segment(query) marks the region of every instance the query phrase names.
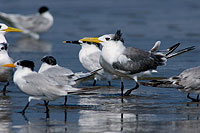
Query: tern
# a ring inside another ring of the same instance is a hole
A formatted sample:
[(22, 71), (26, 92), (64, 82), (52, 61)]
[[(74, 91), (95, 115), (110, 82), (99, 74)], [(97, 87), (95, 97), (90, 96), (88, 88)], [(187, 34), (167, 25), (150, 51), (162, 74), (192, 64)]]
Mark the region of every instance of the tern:
[(81, 45), (81, 48), (79, 52), (79, 60), (82, 65), (87, 71), (91, 72), (99, 69), (102, 69), (103, 70), (99, 70), (95, 76), (94, 75), (94, 79), (93, 86), (97, 85), (96, 84), (96, 81), (99, 80), (104, 79), (108, 79), (109, 86), (111, 86), (111, 80), (112, 78), (110, 74), (106, 73), (102, 68), (99, 61), (101, 53), (100, 47), (100, 43), (94, 43), (79, 41), (64, 41), (64, 43), (69, 43)]
[[(147, 82), (141, 82), (142, 85), (155, 87), (166, 88), (176, 88), (180, 91), (183, 92), (188, 93), (187, 98), (188, 98), (195, 102), (200, 102), (199, 98), (200, 90), (200, 66), (196, 67), (195, 67), (187, 69), (180, 73), (179, 75), (170, 77), (171, 78), (160, 80), (154, 80)], [(198, 94), (196, 99), (189, 96), (191, 94), (189, 93), (194, 93)]]
[[(108, 72), (113, 75), (118, 75), (116, 76), (121, 77), (121, 96), (125, 95), (130, 95), (131, 91), (137, 89), (139, 86), (138, 79), (137, 77), (142, 75), (148, 71), (152, 72), (155, 71), (158, 66), (162, 66), (166, 64), (167, 59), (171, 58), (175, 56), (194, 49), (194, 47), (189, 47), (185, 49), (181, 50), (176, 53), (172, 54), (172, 53), (180, 44), (178, 43), (166, 50), (166, 52), (158, 52), (157, 50), (159, 47), (161, 42), (160, 41), (156, 42), (153, 48), (149, 51), (144, 51), (140, 49), (132, 47), (130, 47), (126, 48), (124, 45), (124, 41), (120, 30), (119, 30), (114, 34), (107, 34), (97, 38), (98, 37), (90, 38), (84, 38), (79, 40), (81, 41), (97, 43), (101, 43), (102, 47), (102, 53), (100, 57), (100, 63), (104, 70)], [(136, 83), (136, 86), (133, 88), (129, 90), (124, 94), (123, 94), (124, 86), (123, 82), (123, 78), (127, 78), (125, 77), (133, 79)]]
[(53, 17), (49, 11), (49, 9), (45, 6), (43, 6), (39, 8), (39, 12), (35, 14), (26, 15), (16, 14), (12, 14), (0, 12), (0, 19), (13, 26), (22, 30), (23, 30), (23, 33), (33, 38), (38, 39), (39, 39), (39, 34), (47, 31), (52, 27), (53, 23)]
[[(39, 73), (41, 73), (47, 76), (56, 82), (63, 85), (69, 85), (74, 87), (78, 86), (78, 84), (84, 80), (85, 80), (91, 77), (95, 74), (95, 72), (89, 73), (85, 73), (79, 72), (75, 73), (71, 70), (67, 68), (59, 66), (57, 63), (56, 59), (52, 56), (45, 56), (41, 59), (42, 63), (42, 64), (38, 72)], [(64, 104), (66, 107), (67, 100), (67, 96), (65, 96), (65, 100)]]
[(47, 76), (45, 75), (34, 71), (34, 62), (27, 60), (20, 60), (14, 63), (1, 65), (1, 67), (12, 67), (17, 69), (14, 74), (13, 79), (14, 82), (18, 87), (21, 91), (28, 95), (29, 95), (28, 102), (24, 108), (21, 113), (24, 114), (26, 109), (27, 109), (32, 99), (33, 100), (43, 100), (45, 104), (46, 108), (47, 118), (48, 116), (48, 111), (49, 113), (48, 105), (49, 101), (55, 100), (60, 97), (65, 96), (69, 93), (72, 92), (76, 92), (80, 90), (80, 89), (72, 87), (73, 86), (67, 85), (63, 85), (59, 84)]
[[(8, 51), (8, 45), (7, 41), (5, 37), (5, 34), (8, 32), (22, 32), (22, 31), (16, 28), (9, 27), (6, 25), (2, 23), (0, 23), (0, 65), (13, 63), (13, 60), (10, 56), (9, 58)], [(5, 86), (4, 84), (3, 91), (5, 94), (6, 90), (6, 89), (9, 84), (9, 79), (12, 77), (13, 69), (9, 68), (2, 68), (1, 66), (0, 71), (0, 82), (7, 82)]]

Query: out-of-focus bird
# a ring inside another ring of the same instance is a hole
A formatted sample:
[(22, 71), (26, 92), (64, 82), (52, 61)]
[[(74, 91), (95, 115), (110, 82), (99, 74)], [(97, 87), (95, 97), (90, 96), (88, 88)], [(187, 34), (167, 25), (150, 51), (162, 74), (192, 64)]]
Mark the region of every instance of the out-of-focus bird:
[(24, 108), (21, 113), (24, 114), (31, 100), (44, 100), (44, 101), (46, 108), (47, 117), (49, 117), (48, 114), (49, 111), (48, 106), (49, 101), (55, 100), (60, 97), (65, 96), (69, 93), (72, 92), (76, 92), (80, 90), (80, 89), (72, 87), (73, 86), (67, 85), (63, 85), (59, 84), (47, 76), (45, 75), (34, 71), (34, 64), (32, 61), (26, 60), (20, 60), (13, 64), (9, 64), (1, 65), (1, 67), (16, 67), (17, 69), (14, 74), (13, 79), (14, 82), (18, 87), (21, 91), (28, 95), (29, 95), (28, 102)]
[[(45, 56), (41, 59), (42, 63), (42, 64), (38, 72), (47, 76), (53, 80), (54, 81), (60, 84), (65, 85), (69, 85), (75, 87), (79, 85), (79, 83), (85, 80), (90, 78), (90, 77), (94, 76), (95, 72), (87, 73), (79, 72), (75, 73), (71, 70), (67, 68), (59, 66), (57, 63), (56, 59), (52, 56)], [(66, 105), (67, 101), (67, 96), (65, 96), (65, 100), (64, 105)]]
[[(184, 70), (183, 72), (176, 76), (173, 76), (167, 79), (159, 80), (154, 80), (147, 82), (141, 82), (142, 85), (155, 87), (166, 88), (177, 88), (179, 91), (188, 93), (187, 98), (188, 98), (195, 102), (199, 102), (200, 86), (200, 66), (196, 67), (195, 67)], [(189, 93), (194, 93), (198, 94), (196, 99), (189, 96), (191, 94)]]
[(49, 11), (49, 10), (46, 6), (42, 6), (41, 8), (40, 6), (38, 13), (29, 15), (13, 14), (6, 13), (0, 12), (0, 19), (11, 25), (20, 29), (23, 30), (23, 33), (36, 39), (39, 39), (39, 34), (47, 31), (52, 27), (53, 23), (53, 17)]
[[(64, 41), (64, 43), (68, 43), (77, 44), (81, 45), (81, 48), (79, 52), (79, 60), (82, 65), (87, 71), (91, 72), (102, 68), (99, 62), (100, 57), (101, 53), (100, 47), (100, 43), (94, 43), (79, 41)], [(106, 79), (108, 80), (109, 86), (111, 86), (111, 81), (112, 77), (111, 75), (107, 73), (102, 69), (103, 70), (98, 71), (94, 78), (93, 86), (95, 86), (97, 80)]]
[[(12, 58), (9, 57), (8, 52), (8, 45), (7, 41), (5, 37), (5, 34), (8, 32), (20, 32), (22, 31), (16, 28), (8, 27), (7, 25), (0, 23), (0, 65), (13, 63), (13, 62)], [(9, 80), (12, 76), (13, 72), (13, 69), (9, 68), (2, 68), (1, 66), (0, 71), (0, 82), (6, 82), (6, 83), (3, 88), (3, 91), (5, 94), (6, 90), (6, 89), (9, 84)]]
[(150, 51), (144, 51), (137, 48), (131, 47), (126, 48), (123, 44), (124, 42), (120, 29), (114, 34), (107, 34), (97, 38), (84, 38), (79, 40), (81, 41), (97, 43), (101, 43), (102, 47), (102, 53), (100, 57), (100, 63), (104, 70), (108, 72), (113, 75), (118, 75), (116, 76), (121, 77), (121, 95), (123, 96), (124, 85), (123, 82), (123, 78), (127, 77), (132, 79), (136, 81), (136, 86), (133, 88), (127, 91), (124, 95), (130, 95), (131, 91), (138, 88), (139, 86), (138, 80), (137, 77), (142, 75), (148, 71), (155, 71), (158, 66), (162, 66), (166, 64), (167, 59), (171, 58), (175, 56), (194, 49), (194, 47), (190, 47), (179, 51), (176, 53), (172, 54), (173, 51), (180, 45), (179, 43), (174, 45), (168, 49), (164, 52), (157, 52), (157, 48), (158, 49), (160, 45), (160, 41), (158, 41)]

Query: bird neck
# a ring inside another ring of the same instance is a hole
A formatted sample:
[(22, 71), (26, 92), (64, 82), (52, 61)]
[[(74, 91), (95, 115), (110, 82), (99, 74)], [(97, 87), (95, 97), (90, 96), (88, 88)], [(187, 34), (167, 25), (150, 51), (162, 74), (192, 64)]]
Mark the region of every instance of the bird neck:
[(53, 66), (46, 63), (42, 63), (42, 64), (38, 72), (39, 73), (43, 72), (48, 69), (52, 67)]
[(103, 46), (102, 51), (102, 55), (101, 55), (103, 59), (107, 62), (111, 64), (116, 61), (117, 61), (118, 57), (122, 54), (125, 49), (125, 46), (120, 42), (116, 43), (111, 43), (107, 45)]
[(46, 18), (51, 21), (53, 21), (53, 17), (50, 13), (49, 11), (42, 13), (42, 16)]
[(7, 41), (4, 35), (5, 34), (0, 34), (0, 43), (7, 43)]

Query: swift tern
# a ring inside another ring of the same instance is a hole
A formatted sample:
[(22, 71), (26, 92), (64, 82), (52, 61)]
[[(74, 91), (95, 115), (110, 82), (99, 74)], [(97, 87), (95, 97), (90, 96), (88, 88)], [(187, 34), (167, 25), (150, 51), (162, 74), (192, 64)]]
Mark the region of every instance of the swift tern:
[[(142, 85), (155, 87), (166, 88), (177, 88), (179, 91), (188, 93), (187, 98), (191, 99), (192, 101), (199, 102), (200, 86), (200, 66), (196, 67), (195, 67), (184, 70), (183, 72), (176, 76), (173, 76), (167, 79), (159, 80), (154, 80), (147, 82), (141, 82)], [(189, 96), (191, 94), (189, 93), (194, 93), (198, 94), (196, 99)]]
[(28, 95), (29, 95), (28, 102), (24, 108), (21, 113), (24, 114), (31, 100), (44, 100), (45, 106), (46, 106), (46, 110), (47, 116), (49, 111), (48, 106), (49, 101), (55, 100), (60, 97), (62, 96), (66, 96), (68, 93), (72, 92), (76, 92), (80, 90), (80, 89), (72, 87), (73, 86), (67, 85), (63, 85), (59, 84), (50, 78), (45, 75), (34, 71), (34, 64), (32, 61), (26, 60), (20, 60), (13, 64), (5, 64), (0, 66), (5, 67), (16, 67), (17, 70), (15, 72), (13, 78), (14, 83), (16, 84), (21, 91)]
[(20, 29), (23, 30), (23, 33), (36, 39), (39, 39), (39, 34), (45, 32), (51, 28), (53, 24), (53, 17), (49, 11), (49, 10), (46, 6), (42, 6), (41, 8), (40, 6), (38, 13), (29, 15), (13, 14), (11, 14), (0, 12), (0, 19), (11, 25)]
[(123, 96), (124, 85), (123, 82), (123, 78), (126, 77), (133, 79), (136, 83), (135, 87), (127, 91), (124, 95), (128, 95), (130, 94), (132, 90), (136, 89), (140, 86), (139, 85), (137, 77), (138, 76), (142, 75), (148, 71), (152, 72), (155, 71), (158, 66), (161, 66), (166, 64), (167, 59), (171, 58), (175, 56), (191, 50), (195, 48), (191, 47), (181, 50), (176, 53), (172, 54), (173, 51), (180, 45), (179, 43), (173, 46), (166, 50), (166, 52), (157, 52), (157, 48), (158, 49), (160, 45), (160, 41), (156, 42), (153, 48), (149, 51), (144, 51), (137, 48), (129, 47), (127, 48), (123, 45), (124, 41), (120, 30), (119, 30), (114, 34), (107, 34), (97, 38), (98, 37), (92, 38), (84, 38), (79, 40), (81, 41), (97, 43), (101, 43), (102, 47), (102, 53), (100, 57), (100, 63), (104, 70), (108, 72), (113, 75), (117, 75), (117, 76), (121, 77), (121, 95)]
[(112, 78), (110, 74), (106, 73), (105, 73), (101, 66), (99, 62), (99, 60), (101, 53), (100, 47), (100, 43), (94, 43), (79, 41), (64, 41), (64, 43), (68, 43), (77, 44), (81, 45), (81, 48), (79, 52), (79, 60), (82, 65), (87, 71), (91, 72), (99, 69), (102, 69), (103, 70), (99, 70), (95, 76), (94, 77), (93, 87), (94, 86), (96, 85), (96, 81), (99, 80), (104, 79), (108, 79), (109, 86), (111, 86), (111, 80)]
[[(38, 72), (43, 74), (49, 77), (56, 82), (63, 85), (69, 85), (74, 87), (78, 86), (79, 83), (88, 78), (94, 75), (94, 73), (84, 73), (80, 72), (76, 73), (72, 72), (73, 71), (67, 68), (62, 67), (58, 65), (56, 59), (52, 56), (45, 56), (40, 60), (43, 62)], [(66, 105), (67, 101), (67, 96), (65, 96), (65, 100), (64, 105)]]
[[(20, 32), (22, 31), (16, 28), (8, 27), (7, 25), (0, 23), (0, 65), (13, 63), (13, 62), (12, 58), (9, 57), (8, 52), (8, 45), (7, 41), (5, 37), (5, 34), (8, 32)], [(7, 86), (9, 85), (9, 80), (11, 76), (12, 78), (13, 69), (9, 68), (0, 68), (0, 82), (8, 82), (4, 85), (3, 90), (4, 94), (6, 91)]]

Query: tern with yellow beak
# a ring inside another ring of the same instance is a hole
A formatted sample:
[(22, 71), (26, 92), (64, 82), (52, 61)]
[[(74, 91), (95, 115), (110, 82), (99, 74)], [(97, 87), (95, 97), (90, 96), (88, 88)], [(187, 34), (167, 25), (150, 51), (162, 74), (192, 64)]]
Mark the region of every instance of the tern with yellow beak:
[[(12, 58), (9, 57), (8, 52), (8, 45), (7, 41), (5, 37), (5, 34), (9, 32), (22, 32), (22, 31), (16, 28), (8, 27), (7, 25), (0, 23), (0, 65), (13, 63), (13, 62)], [(7, 86), (9, 85), (9, 81), (11, 78), (13, 73), (13, 69), (11, 68), (2, 68), (1, 66), (0, 71), (0, 82), (6, 82), (6, 83), (3, 88), (3, 93), (7, 92), (6, 91)]]
[[(120, 30), (119, 30), (114, 34), (107, 34), (97, 38), (84, 38), (79, 40), (81, 41), (97, 43), (101, 43), (102, 47), (102, 53), (100, 57), (100, 63), (104, 70), (108, 72), (113, 75), (118, 75), (116, 76), (121, 77), (121, 96), (126, 95), (130, 95), (131, 91), (137, 89), (139, 86), (138, 79), (137, 77), (147, 73), (147, 71), (151, 72), (155, 71), (158, 66), (162, 66), (166, 64), (167, 59), (183, 53), (194, 49), (194, 47), (190, 47), (179, 51), (176, 53), (172, 54), (173, 51), (180, 45), (179, 43), (174, 45), (168, 49), (164, 52), (157, 52), (157, 48), (158, 49), (160, 45), (160, 41), (156, 42), (153, 48), (149, 51), (144, 51), (137, 48), (130, 47), (126, 48), (124, 45), (124, 41)], [(136, 86), (133, 88), (129, 90), (124, 94), (123, 94), (124, 86), (123, 82), (123, 78), (128, 78), (132, 79), (136, 82)]]
[(46, 108), (47, 117), (49, 116), (48, 113), (49, 112), (48, 105), (49, 101), (55, 100), (60, 97), (65, 96), (69, 93), (72, 92), (76, 92), (80, 90), (80, 89), (72, 87), (73, 86), (67, 85), (61, 85), (56, 82), (47, 76), (45, 75), (34, 71), (34, 64), (32, 61), (26, 60), (20, 60), (13, 64), (9, 64), (1, 65), (1, 67), (16, 67), (17, 70), (15, 72), (13, 78), (14, 83), (16, 84), (21, 91), (28, 95), (29, 95), (28, 102), (24, 108), (21, 113), (24, 114), (31, 100), (43, 100), (45, 104)]
[(21, 33), (23, 33), (33, 38), (38, 39), (39, 39), (39, 34), (47, 31), (52, 27), (53, 23), (53, 17), (49, 11), (48, 7), (44, 6), (42, 6), (41, 8), (40, 6), (38, 13), (34, 14), (27, 15), (17, 14), (12, 14), (8, 13), (0, 12), (0, 19), (6, 22), (11, 25), (20, 29), (24, 31)]

